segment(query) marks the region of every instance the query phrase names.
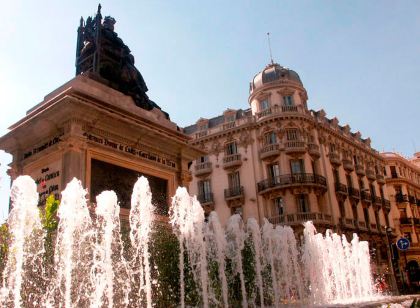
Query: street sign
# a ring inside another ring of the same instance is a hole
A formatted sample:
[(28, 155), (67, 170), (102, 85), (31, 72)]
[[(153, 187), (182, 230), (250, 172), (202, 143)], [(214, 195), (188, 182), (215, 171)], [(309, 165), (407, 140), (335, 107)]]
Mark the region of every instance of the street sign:
[(404, 251), (408, 250), (409, 246), (410, 248), (410, 243), (408, 239), (404, 238), (399, 238), (396, 244), (396, 245), (399, 250)]

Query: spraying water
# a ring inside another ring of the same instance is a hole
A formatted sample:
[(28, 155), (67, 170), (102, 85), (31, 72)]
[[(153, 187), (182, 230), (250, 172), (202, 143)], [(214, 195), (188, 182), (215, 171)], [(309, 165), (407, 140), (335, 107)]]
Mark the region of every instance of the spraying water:
[[(186, 269), (190, 268), (198, 296), (196, 304), (205, 307), (238, 305), (234, 300), (239, 300), (242, 307), (264, 305), (278, 307), (285, 303), (310, 304), (322, 305), (340, 303), (358, 302), (375, 299), (368, 244), (359, 240), (356, 234), (350, 243), (344, 238), (327, 230), (325, 236), (316, 232), (314, 225), (310, 221), (304, 224), (303, 245), (299, 248), (292, 228), (285, 226), (274, 226), (265, 220), (261, 230), (255, 218), (244, 222), (240, 215), (232, 215), (223, 229), (216, 213), (211, 213), (206, 223), (203, 209), (195, 197), (190, 197), (185, 188), (179, 188), (173, 200), (170, 215), (170, 222), (179, 242), (179, 276), (180, 306), (185, 308), (191, 286), (186, 288)], [(12, 209), (8, 221), (11, 236), (0, 296), (0, 304), (5, 307), (105, 307), (154, 307), (153, 296), (151, 262), (153, 257), (149, 248), (155, 211), (147, 178), (141, 177), (134, 186), (129, 220), (131, 252), (124, 258), (120, 229), (118, 201), (115, 192), (107, 191), (99, 195), (93, 222), (87, 206), (86, 193), (79, 180), (73, 179), (62, 193), (62, 202), (58, 211), (59, 223), (55, 238), (53, 271), (46, 271), (42, 262), (44, 253), (43, 241), (44, 235), (38, 213), (36, 185), (29, 177), (19, 177), (14, 183), (12, 189)], [(246, 247), (252, 247), (253, 262), (245, 261)], [(256, 286), (260, 302), (256, 303), (252, 286)], [(225, 271), (232, 266), (233, 277), (226, 277)], [(237, 299), (229, 298), (229, 294), (238, 295)]]
[(312, 302), (321, 304), (324, 303), (353, 302), (371, 299), (375, 297), (372, 274), (370, 266), (370, 256), (367, 242), (360, 242), (355, 233), (351, 245), (344, 238), (341, 240), (339, 236), (327, 231), (325, 238), (321, 234), (317, 234), (312, 222), (305, 222), (304, 237), (303, 254), (302, 258), (306, 283), (310, 285)]
[(62, 194), (62, 200), (58, 212), (59, 221), (54, 256), (54, 266), (56, 273), (47, 293), (46, 306), (51, 307), (74, 307), (89, 306), (90, 293), (92, 289), (89, 275), (92, 265), (92, 245), (93, 239), (91, 218), (87, 206), (86, 196), (87, 192), (82, 186), (80, 181), (74, 178), (66, 187)]
[[(9, 246), (9, 254), (3, 274), (3, 284), (0, 296), (0, 303), (5, 307), (28, 307), (34, 305), (40, 304), (40, 299), (42, 280), (40, 277), (42, 273), (43, 236), (42, 228), (37, 206), (38, 202), (38, 195), (35, 182), (28, 176), (19, 176), (13, 183), (11, 190), (12, 209), (7, 220), (8, 227), (11, 240)], [(22, 294), (25, 289), (33, 291), (28, 297), (27, 292)]]
[(130, 275), (127, 263), (123, 257), (123, 249), (120, 232), (120, 222), (119, 215), (120, 209), (117, 202), (117, 197), (114, 191), (103, 191), (97, 198), (94, 250), (93, 257), (93, 264), (90, 272), (92, 284), (95, 286), (91, 295), (90, 304), (91, 307), (113, 307), (116, 301), (119, 307), (127, 307), (129, 303), (130, 283)]
[(260, 307), (263, 308), (264, 306), (264, 298), (263, 287), (262, 270), (261, 261), (262, 255), (261, 257), (262, 250), (261, 237), (259, 225), (255, 219), (252, 218), (247, 221), (247, 230), (251, 237), (253, 246), (254, 254), (255, 266), (255, 270), (257, 278), (257, 286), (259, 291), (260, 303)]
[(209, 304), (207, 260), (207, 248), (204, 239), (204, 212), (200, 204), (195, 197), (190, 197), (185, 188), (178, 188), (172, 202), (172, 206), (170, 222), (177, 232), (180, 248), (180, 264), (181, 286), (181, 307), (185, 307), (185, 294), (184, 271), (184, 244), (187, 251), (189, 265), (191, 266), (194, 279), (200, 290), (202, 301), (202, 306), (207, 308)]
[(242, 307), (248, 307), (247, 298), (247, 294), (245, 284), (245, 279), (243, 271), (242, 252), (244, 248), (245, 244), (245, 234), (242, 227), (243, 222), (241, 216), (237, 214), (230, 216), (228, 221), (226, 229), (227, 247), (227, 257), (231, 259), (234, 267), (235, 272), (239, 275), (241, 291), (242, 299)]
[[(223, 307), (228, 307), (228, 288), (226, 276), (225, 271), (225, 260), (226, 248), (227, 244), (226, 239), (224, 235), (224, 231), (220, 223), (217, 213), (213, 211), (209, 216), (206, 231), (206, 240), (209, 246), (209, 250), (208, 254), (210, 260), (216, 260), (218, 267), (218, 276), (220, 279), (222, 294)], [(214, 299), (215, 305), (220, 304)]]
[(152, 203), (152, 196), (147, 178), (141, 176), (135, 184), (131, 200), (130, 221), (130, 239), (134, 255), (131, 263), (131, 268), (135, 269), (135, 281), (138, 285), (138, 294), (140, 301), (142, 298), (142, 294), (145, 293), (146, 305), (148, 308), (152, 308), (152, 284), (150, 260), (149, 244), (154, 217), (155, 207)]

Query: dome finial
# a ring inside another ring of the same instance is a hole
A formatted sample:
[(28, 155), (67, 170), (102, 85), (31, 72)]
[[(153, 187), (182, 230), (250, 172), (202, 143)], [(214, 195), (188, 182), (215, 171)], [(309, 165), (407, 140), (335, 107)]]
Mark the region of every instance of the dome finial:
[(267, 36), (269, 49), (270, 55), (271, 64), (273, 65), (274, 63), (272, 55), (271, 44), (270, 38), (270, 34), (271, 33), (267, 32)]

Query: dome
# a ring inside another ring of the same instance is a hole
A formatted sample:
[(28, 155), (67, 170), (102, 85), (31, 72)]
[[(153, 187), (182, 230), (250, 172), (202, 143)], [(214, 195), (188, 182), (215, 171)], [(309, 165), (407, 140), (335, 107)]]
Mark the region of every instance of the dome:
[(303, 86), (303, 85), (298, 74), (294, 71), (284, 67), (276, 63), (272, 63), (265, 67), (261, 72), (256, 75), (251, 83), (250, 88), (250, 92), (252, 92), (256, 89), (266, 84), (278, 81), (286, 82), (290, 81), (292, 82), (296, 82), (300, 85)]

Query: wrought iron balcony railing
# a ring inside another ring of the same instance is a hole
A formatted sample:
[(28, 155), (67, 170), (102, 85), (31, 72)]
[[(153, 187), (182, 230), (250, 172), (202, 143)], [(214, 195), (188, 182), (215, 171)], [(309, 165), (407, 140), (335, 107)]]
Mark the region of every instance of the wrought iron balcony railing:
[(240, 186), (236, 187), (231, 187), (224, 190), (224, 193), (225, 199), (229, 199), (231, 198), (243, 196), (244, 190), (243, 186)]
[(202, 204), (214, 203), (213, 202), (213, 193), (209, 192), (201, 194), (200, 193), (197, 197), (198, 201)]
[(271, 178), (258, 182), (257, 187), (259, 193), (267, 189), (280, 187), (284, 187), (293, 185), (297, 184), (316, 185), (326, 187), (326, 178), (320, 175), (309, 173), (298, 173), (294, 174), (286, 174)]

